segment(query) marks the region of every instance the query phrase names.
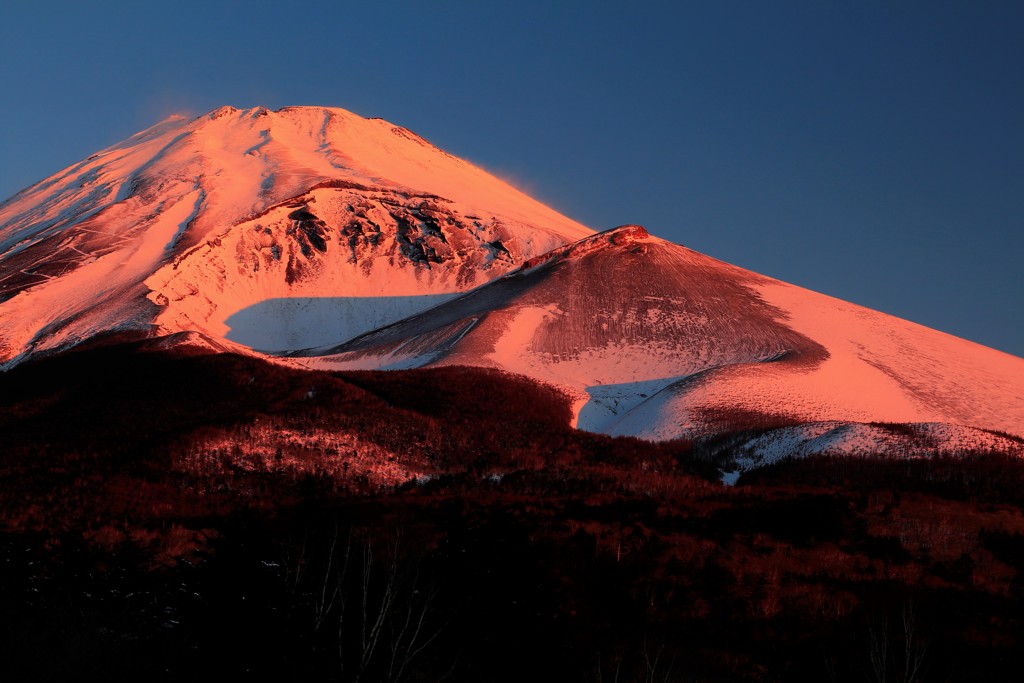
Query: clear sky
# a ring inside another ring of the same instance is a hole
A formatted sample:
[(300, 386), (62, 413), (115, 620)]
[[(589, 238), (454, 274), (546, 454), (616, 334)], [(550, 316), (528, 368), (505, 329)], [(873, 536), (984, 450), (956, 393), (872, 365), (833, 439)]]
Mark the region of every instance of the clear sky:
[(505, 178), (548, 204), (597, 230), (637, 222), (660, 236), (741, 266), (1024, 356), (1024, 2), (858, 1), (548, 2), (304, 2), (217, 1), (49, 2), (5, 2), (0, 12), (0, 197), (4, 197), (173, 113), (199, 114), (226, 103), (238, 107), (310, 104), (343, 107), (365, 116), (382, 116)]

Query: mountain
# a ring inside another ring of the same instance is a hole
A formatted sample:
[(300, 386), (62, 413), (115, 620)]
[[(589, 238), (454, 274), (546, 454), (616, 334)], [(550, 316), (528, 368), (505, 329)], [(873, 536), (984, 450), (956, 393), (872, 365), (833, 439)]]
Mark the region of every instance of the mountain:
[(949, 681), (1017, 680), (1024, 634), (1024, 360), (715, 260), (630, 225), (595, 234), (397, 126), (331, 108), (221, 109), (193, 120), (170, 119), (0, 203), (0, 645), (2, 680), (194, 681), (196, 670), (227, 680), (450, 681), (603, 680), (816, 680), (920, 680), (933, 670)]
[(680, 439), (697, 443), (726, 469), (744, 470), (788, 455), (873, 453), (908, 454), (979, 450), (1024, 454), (1024, 360), (880, 313), (731, 266), (628, 225), (598, 234), (564, 217), (474, 166), (442, 151), (406, 129), (339, 109), (294, 106), (276, 111), (223, 107), (191, 121), (175, 116), (28, 188), (0, 205), (0, 367), (11, 367), (39, 353), (51, 354), (96, 338), (160, 337), (159, 349), (184, 345), (210, 353), (233, 352), (316, 370), (371, 370), (463, 365), (497, 369), (556, 387), (570, 397), (572, 424), (588, 431), (660, 441)]
[(223, 107), (193, 120), (175, 116), (23, 190), (0, 206), (0, 363), (8, 364), (36, 352), (60, 349), (109, 331), (163, 335), (187, 330), (253, 347), (292, 349), (345, 338), (398, 319), (517, 267), (523, 261), (592, 232), (472, 165), (443, 152), (410, 131), (379, 119), (366, 119), (341, 109), (290, 107), (276, 111)]
[[(730, 445), (758, 462), (801, 447), (807, 452), (927, 452), (994, 448), (1021, 452), (1021, 442), (1012, 436), (1024, 434), (1024, 359), (747, 271), (652, 236), (640, 226), (625, 226), (583, 239), (528, 262), (512, 273), (437, 307), (339, 345), (298, 352), (296, 360), (314, 368), (363, 369), (464, 365), (498, 368), (558, 386), (574, 396), (577, 426), (588, 430), (660, 440), (679, 438), (696, 439), (755, 428), (775, 433)], [(900, 423), (899, 428), (869, 423)]]

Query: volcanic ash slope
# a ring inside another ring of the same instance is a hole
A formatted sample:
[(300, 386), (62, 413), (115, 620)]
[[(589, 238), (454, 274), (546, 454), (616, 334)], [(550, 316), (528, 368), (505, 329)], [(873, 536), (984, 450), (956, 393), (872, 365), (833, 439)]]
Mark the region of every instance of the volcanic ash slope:
[(1020, 434), (1024, 425), (1024, 360), (903, 320), (755, 274), (654, 237), (638, 226), (626, 226), (591, 236), (530, 261), (516, 271), (442, 305), (339, 345), (304, 351), (300, 362), (320, 368), (390, 368), (464, 364), (499, 368), (562, 387), (576, 397), (577, 426), (590, 430), (655, 439), (699, 438), (747, 428), (766, 428), (811, 422), (945, 423)]

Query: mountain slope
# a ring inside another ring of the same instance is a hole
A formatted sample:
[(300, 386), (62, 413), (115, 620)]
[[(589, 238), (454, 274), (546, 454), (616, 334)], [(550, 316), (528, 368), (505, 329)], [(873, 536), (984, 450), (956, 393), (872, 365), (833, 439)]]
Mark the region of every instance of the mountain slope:
[[(192, 121), (175, 116), (18, 193), (0, 206), (0, 363), (32, 351), (60, 348), (104, 331), (130, 329), (163, 334), (191, 330), (253, 346), (280, 344), (292, 348), (318, 342), (307, 337), (332, 310), (355, 306), (348, 324), (331, 327), (327, 339), (349, 336), (434, 304), (433, 296), (463, 291), (513, 268), (523, 260), (592, 232), (468, 163), (439, 150), (406, 129), (338, 109), (295, 107), (275, 111), (224, 107)], [(351, 297), (396, 296), (391, 313), (364, 320), (364, 310)], [(227, 320), (241, 312), (241, 329), (234, 332)]]
[[(107, 333), (165, 337), (165, 343), (256, 354), (277, 351), (291, 363), (316, 368), (390, 369), (442, 364), (494, 367), (558, 386), (574, 398), (574, 424), (587, 430), (655, 439), (711, 439), (732, 434), (755, 461), (775, 458), (778, 443), (805, 442), (800, 452), (857, 450), (868, 441), (908, 453), (953, 444), (1003, 444), (1002, 450), (1018, 448), (990, 431), (1024, 434), (1024, 360), (735, 267), (648, 235), (639, 225), (595, 234), (466, 162), (439, 150), (406, 129), (338, 109), (306, 107), (238, 110), (226, 106), (191, 121), (174, 117), (61, 172), (0, 204), (0, 367), (9, 367), (37, 353), (58, 351)], [(918, 426), (891, 439), (870, 423), (911, 423)]]
[(304, 351), (296, 361), (318, 368), (377, 368), (464, 364), (500, 368), (563, 387), (577, 397), (576, 414), (580, 428), (655, 439), (695, 438), (753, 427), (767, 428), (807, 422), (852, 422), (945, 423), (1024, 434), (1024, 360), (896, 318), (745, 271), (654, 237), (638, 226), (627, 226), (593, 236), (525, 264), (522, 269), (436, 308), (337, 346)]

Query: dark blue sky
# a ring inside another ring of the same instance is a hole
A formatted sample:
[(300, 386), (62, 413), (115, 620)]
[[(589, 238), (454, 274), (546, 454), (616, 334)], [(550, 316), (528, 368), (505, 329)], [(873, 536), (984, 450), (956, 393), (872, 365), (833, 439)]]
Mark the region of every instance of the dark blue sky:
[(654, 233), (729, 262), (1024, 356), (1024, 9), (1021, 2), (658, 2), (378, 2), (135, 2), (8, 3), (0, 13), (0, 193), (3, 197), (174, 112), (198, 114), (223, 104), (238, 106), (330, 105), (392, 120), (516, 184), (556, 208), (598, 230), (629, 222), (644, 224)]

